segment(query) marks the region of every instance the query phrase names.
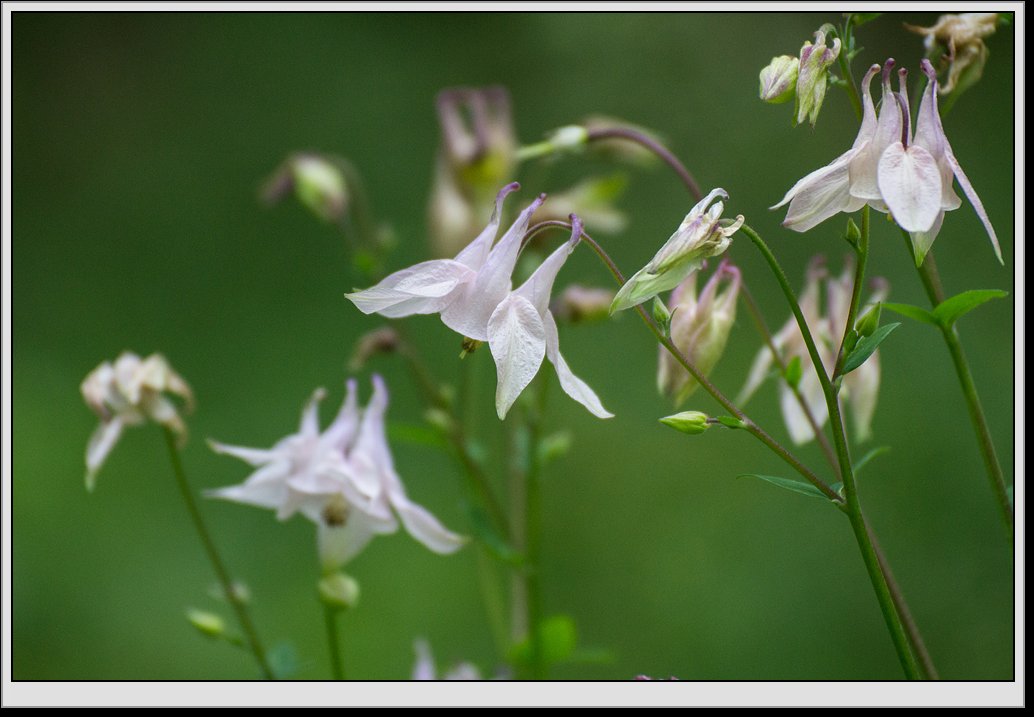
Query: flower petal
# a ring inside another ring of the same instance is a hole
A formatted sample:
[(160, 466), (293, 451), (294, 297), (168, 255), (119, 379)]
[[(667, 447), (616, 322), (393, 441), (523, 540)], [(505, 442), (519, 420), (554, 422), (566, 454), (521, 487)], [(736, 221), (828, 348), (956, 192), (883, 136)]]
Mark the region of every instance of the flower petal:
[[(801, 445), (814, 439), (815, 435), (807, 416), (789, 386), (783, 383), (780, 389), (780, 400), (783, 417), (792, 441), (797, 445)], [(825, 425), (828, 415), (822, 388), (811, 362), (807, 361), (804, 366), (804, 372), (798, 387), (811, 414), (815, 419), (820, 428)]]
[(871, 424), (875, 411), (881, 375), (878, 350), (864, 364), (844, 377), (844, 385), (847, 401), (851, 414), (855, 440), (859, 442), (867, 441), (871, 436)]
[(849, 166), (853, 158), (858, 155), (860, 148), (855, 148), (847, 151), (828, 165), (809, 174), (794, 185), (779, 203), (770, 208), (775, 209), (789, 202), (787, 214), (783, 222), (783, 226), (799, 232), (804, 232), (842, 211), (852, 211), (860, 206), (850, 194)]
[(910, 235), (917, 268), (921, 266), (928, 252), (939, 232), (943, 222), (945, 213), (942, 209), (938, 214), (933, 224), (930, 229), (924, 232), (911, 232)]
[(576, 218), (573, 222), (575, 229), (570, 240), (566, 242), (547, 257), (525, 282), (513, 292), (527, 299), (541, 316), (548, 310), (550, 298), (557, 274), (580, 240), (581, 230), (581, 223)]
[(364, 314), (377, 313), (389, 318), (395, 318), (418, 314), (436, 313), (443, 310), (453, 299), (452, 293), (460, 286), (475, 279), (475, 271), (465, 264), (454, 260), (441, 259), (423, 262), (391, 274), (373, 287), (344, 295)]
[(302, 415), (299, 428), (298, 437), (305, 439), (313, 439), (317, 437), (319, 433), (319, 404), (326, 395), (326, 391), (322, 388), (318, 388), (313, 393), (303, 409)]
[(942, 188), (940, 172), (933, 156), (920, 145), (914, 144), (907, 149), (898, 141), (889, 146), (879, 161), (878, 172), (878, 181), (881, 194), (896, 222), (907, 231), (924, 232), (931, 228), (941, 209)]
[(277, 509), (286, 501), (288, 489), (285, 480), (291, 469), (289, 461), (277, 461), (266, 466), (250, 476), (245, 483), (203, 492), (206, 497), (217, 498), (264, 508)]
[(357, 433), (360, 418), (356, 396), (356, 382), (353, 378), (346, 381), (346, 396), (336, 417), (320, 437), (321, 448), (339, 451), (343, 454), (353, 441)]
[(546, 352), (544, 322), (535, 308), (525, 297), (512, 293), (499, 304), (488, 322), (487, 335), (491, 352), (497, 367), (496, 407), (499, 418), (503, 419), (517, 397), (536, 375)]
[(359, 519), (354, 519), (350, 517), (343, 526), (328, 526), (323, 522), (318, 523), (317, 532), (318, 551), (322, 568), (325, 572), (335, 570), (341, 567), (363, 550), (376, 533), (369, 522)]
[(562, 389), (572, 398), (585, 407), (594, 415), (600, 418), (610, 418), (614, 415), (606, 410), (593, 390), (583, 381), (573, 374), (559, 351), (559, 341), (557, 327), (551, 312), (547, 311), (542, 318), (545, 335), (546, 356), (555, 367)]
[(455, 261), (463, 264), (475, 271), (479, 270), (484, 264), (490, 252), (497, 234), (502, 214), (502, 208), (505, 198), (511, 193), (519, 188), (519, 184), (514, 182), (503, 187), (497, 195), (493, 212), (489, 223), (476, 239), (455, 256)]
[(242, 447), (226, 445), (210, 439), (208, 442), (211, 449), (218, 454), (233, 456), (246, 462), (253, 466), (259, 466), (273, 461), (282, 455), (280, 451), (269, 449), (262, 449)]
[(411, 501), (403, 495), (395, 495), (392, 500), (392, 504), (407, 531), (414, 538), (434, 552), (441, 554), (449, 554), (454, 552), (464, 545), (467, 541), (465, 537), (455, 534), (448, 530), (427, 510)]
[(85, 481), (87, 491), (92, 492), (95, 486), (96, 476), (107, 457), (116, 444), (120, 437), (124, 426), (123, 422), (118, 416), (111, 420), (100, 423), (91, 436), (88, 443), (86, 453), (86, 464), (87, 470)]

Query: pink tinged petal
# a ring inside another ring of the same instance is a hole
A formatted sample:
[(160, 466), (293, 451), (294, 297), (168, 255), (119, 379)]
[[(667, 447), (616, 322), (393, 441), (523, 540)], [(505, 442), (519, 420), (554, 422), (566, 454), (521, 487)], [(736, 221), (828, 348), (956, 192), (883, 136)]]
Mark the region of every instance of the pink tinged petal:
[(436, 671), (433, 657), (429, 643), (425, 640), (419, 639), (414, 642), (414, 650), (416, 654), (416, 659), (411, 676), (411, 680), (418, 681), (433, 681), (437, 679)]
[(85, 457), (87, 470), (85, 481), (87, 491), (92, 492), (95, 486), (96, 476), (107, 457), (120, 438), (124, 425), (123, 421), (117, 417), (109, 421), (100, 423), (91, 436), (88, 443)]
[(373, 375), (372, 380), (374, 388), (373, 394), (363, 414), (355, 447), (349, 459), (353, 472), (353, 484), (364, 494), (375, 499), (383, 492), (385, 476), (390, 480), (394, 475), (393, 460), (387, 442), (385, 430), (385, 415), (389, 399), (387, 389), (382, 378), (378, 375)]
[(851, 415), (855, 439), (859, 442), (867, 441), (871, 436), (871, 424), (875, 411), (881, 375), (878, 350), (861, 366), (844, 378), (844, 386), (846, 390), (846, 396)]
[(360, 419), (356, 395), (356, 382), (353, 378), (346, 381), (346, 395), (342, 405), (336, 417), (320, 438), (321, 446), (344, 453), (354, 440), (357, 432)]
[(212, 498), (216, 498), (269, 509), (278, 509), (287, 500), (287, 488), (285, 480), (290, 470), (290, 463), (285, 461), (271, 464), (253, 474), (245, 483), (228, 487), (205, 491), (204, 496)]
[(340, 568), (353, 558), (365, 548), (376, 534), (371, 528), (370, 524), (362, 520), (347, 520), (344, 526), (328, 526), (322, 522), (318, 523), (317, 532), (318, 549), (321, 566), (324, 571), (331, 571)]
[(557, 327), (551, 312), (547, 311), (542, 318), (545, 335), (545, 342), (546, 356), (555, 367), (559, 381), (565, 393), (586, 408), (594, 415), (600, 418), (610, 418), (614, 415), (606, 410), (593, 390), (583, 381), (573, 374), (559, 351), (559, 341)]
[(537, 373), (545, 354), (545, 330), (539, 313), (527, 298), (511, 292), (497, 307), (488, 323), (487, 338), (497, 369), (496, 407), (498, 416), (502, 421), (516, 399)]
[(541, 195), (526, 208), (492, 250), (473, 283), (465, 285), (457, 297), (441, 313), (442, 320), (450, 328), (464, 336), (479, 341), (488, 341), (488, 322), (496, 308), (511, 290), (511, 277), (531, 216), (545, 200), (545, 195)]
[[(780, 400), (783, 417), (792, 441), (797, 445), (801, 445), (814, 439), (815, 435), (807, 416), (790, 388), (784, 382), (780, 391)], [(805, 361), (804, 366), (804, 373), (799, 385), (799, 389), (810, 412), (820, 427), (824, 426), (828, 417), (824, 396), (821, 385), (810, 361)]]
[(993, 246), (996, 256), (1000, 263), (1004, 265), (1004, 261), (996, 234), (982, 203), (954, 155), (950, 146), (946, 143), (946, 156), (955, 176), (985, 228)]
[(907, 149), (899, 142), (887, 148), (880, 160), (878, 170), (878, 180), (881, 193), (896, 222), (907, 231), (929, 231), (941, 210), (942, 189), (940, 173), (934, 158), (925, 148), (914, 144)]
[(519, 184), (515, 182), (506, 186), (498, 193), (490, 222), (477, 238), (455, 257), (455, 261), (463, 264), (476, 271), (482, 267), (490, 252), (500, 224), (504, 200), (508, 195), (519, 188)]
[(775, 208), (789, 201), (790, 203), (783, 226), (799, 232), (805, 232), (827, 219), (841, 212), (852, 211), (861, 205), (850, 195), (849, 164), (859, 150), (852, 149), (837, 158), (833, 163), (810, 174), (795, 185)]
[(389, 318), (395, 318), (418, 314), (436, 313), (444, 309), (453, 299), (453, 294), (457, 288), (474, 280), (475, 274), (473, 269), (461, 262), (443, 259), (423, 262), (390, 275), (373, 287), (344, 295), (364, 314), (376, 313)]
[(418, 541), (434, 552), (441, 554), (450, 554), (456, 551), (468, 541), (465, 537), (455, 534), (446, 529), (432, 514), (422, 507), (410, 501), (402, 494), (396, 494), (392, 500), (392, 504), (408, 533)]
[(527, 299), (540, 315), (544, 314), (548, 309), (552, 289), (559, 271), (577, 245), (580, 239), (581, 222), (576, 222), (577, 230), (570, 240), (550, 254), (527, 280), (514, 293)]
[(773, 356), (771, 350), (766, 346), (759, 351), (748, 373), (747, 381), (736, 398), (735, 403), (742, 406), (749, 400), (768, 376), (773, 360)]
[(318, 388), (313, 393), (303, 409), (297, 437), (304, 439), (313, 439), (317, 437), (319, 433), (319, 404), (327, 394), (324, 388)]
[(922, 265), (925, 257), (937, 236), (942, 225), (945, 214), (943, 209), (937, 216), (933, 224), (930, 229), (924, 232), (911, 232), (910, 235), (917, 268)]
[(208, 442), (211, 449), (218, 454), (232, 456), (242, 460), (253, 466), (260, 466), (271, 462), (282, 456), (282, 452), (275, 450), (250, 448), (226, 445), (210, 439)]
[(869, 141), (875, 133), (877, 125), (877, 117), (870, 91), (871, 81), (880, 70), (879, 64), (873, 64), (867, 72), (862, 81), (862, 99), (863, 115), (859, 132), (852, 147), (857, 147), (864, 142)]

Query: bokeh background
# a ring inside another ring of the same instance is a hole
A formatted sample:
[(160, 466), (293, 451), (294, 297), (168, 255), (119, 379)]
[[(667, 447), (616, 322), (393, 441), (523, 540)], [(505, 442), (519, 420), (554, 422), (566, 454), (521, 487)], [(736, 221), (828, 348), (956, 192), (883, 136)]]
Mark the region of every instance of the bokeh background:
[[(832, 88), (816, 128), (790, 126), (790, 109), (757, 100), (757, 73), (773, 55), (792, 53), (832, 14), (356, 14), (34, 13), (13, 14), (13, 679), (249, 679), (257, 675), (249, 655), (200, 637), (183, 619), (188, 606), (231, 613), (208, 594), (214, 579), (175, 488), (158, 428), (127, 431), (89, 496), (83, 488), (83, 451), (96, 422), (77, 391), (86, 372), (125, 349), (163, 352), (195, 388), (199, 403), (183, 459), (196, 490), (240, 482), (249, 467), (209, 451), (206, 436), (243, 445), (269, 445), (295, 427), (301, 405), (316, 385), (329, 387), (324, 420), (337, 408), (354, 339), (381, 324), (342, 299), (354, 279), (341, 235), (291, 202), (268, 210), (255, 199), (260, 182), (293, 150), (310, 149), (347, 155), (364, 175), (378, 217), (391, 223), (399, 242), (390, 270), (427, 258), (425, 211), (438, 136), (433, 99), (444, 86), (502, 83), (511, 90), (519, 137), (526, 143), (592, 112), (613, 115), (657, 130), (704, 184), (729, 190), (729, 215), (740, 213), (767, 238), (797, 283), (810, 256), (823, 251), (836, 271), (846, 251), (838, 218), (803, 236), (780, 228), (781, 212), (767, 211), (793, 182), (849, 147), (858, 127), (844, 94)], [(573, 450), (545, 474), (543, 573), (545, 612), (573, 617), (582, 647), (610, 651), (609, 661), (555, 668), (557, 678), (626, 679), (641, 673), (690, 679), (897, 679), (901, 672), (847, 522), (827, 504), (735, 476), (745, 472), (787, 474), (784, 465), (743, 433), (715, 430), (692, 440), (655, 422), (672, 410), (655, 391), (656, 344), (631, 313), (605, 324), (562, 329), (565, 356), (617, 417), (599, 422), (553, 387), (547, 430), (570, 430)], [(1013, 567), (947, 352), (933, 329), (906, 321), (882, 349), (884, 376), (873, 444), (893, 448), (861, 474), (862, 499), (943, 677), (955, 679), (1013, 678)], [(411, 671), (414, 637), (428, 638), (441, 664), (468, 659), (490, 672), (499, 661), (479, 592), (475, 549), (440, 558), (403, 534), (378, 539), (348, 567), (362, 584), (362, 604), (342, 619), (345, 659), (354, 679), (405, 679)], [(949, 294), (976, 287), (1012, 289), (1014, 278), (1013, 29), (1006, 27), (988, 41), (992, 53), (982, 82), (961, 98), (944, 125), (1000, 236), (1007, 265), (999, 267), (972, 207), (950, 213), (934, 249)], [(269, 511), (208, 501), (203, 507), (229, 565), (253, 593), (253, 613), (266, 644), (290, 643), (303, 680), (328, 678), (323, 619), (315, 595), (314, 530), (301, 517), (280, 525)], [(1010, 295), (961, 320), (960, 328), (1008, 477), (1013, 477), (1013, 300)], [(674, 176), (659, 166), (627, 169), (629, 229), (605, 242), (626, 273), (644, 264), (691, 205)], [(395, 459), (411, 495), (456, 530), (469, 531), (455, 464), (431, 447), (398, 442)], [(917, 74), (922, 45), (901, 23), (933, 24), (936, 14), (885, 15), (860, 30), (856, 71), (892, 55)], [(924, 305), (925, 298), (896, 230), (874, 221), (872, 272), (890, 279), (893, 300)], [(506, 473), (489, 355), (473, 354), (480, 377), (478, 436), (489, 447), (497, 480)], [(417, 317), (407, 325), (443, 381), (458, 380), (457, 339), (435, 319)], [(730, 249), (774, 328), (789, 316), (777, 287), (749, 242)], [(734, 395), (761, 343), (742, 308), (725, 358), (712, 377)], [(367, 368), (384, 374), (393, 390), (389, 419), (414, 425), (422, 420), (421, 396), (399, 360), (387, 358)], [(607, 167), (570, 158), (540, 173), (542, 185), (526, 185), (520, 200)], [(577, 252), (560, 279), (609, 286), (609, 277), (588, 252)], [(748, 406), (756, 420), (786, 441), (771, 382)], [(798, 451), (813, 466), (822, 462), (813, 444)], [(702, 393), (688, 407), (718, 410)]]

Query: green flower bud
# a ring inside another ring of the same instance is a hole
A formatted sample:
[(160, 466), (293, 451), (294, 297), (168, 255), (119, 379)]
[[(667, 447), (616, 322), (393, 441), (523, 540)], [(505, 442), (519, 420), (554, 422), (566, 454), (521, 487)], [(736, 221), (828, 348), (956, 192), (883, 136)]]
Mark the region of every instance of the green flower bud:
[(318, 594), (322, 603), (333, 610), (340, 611), (353, 608), (358, 604), (360, 593), (359, 584), (355, 579), (341, 572), (335, 572), (323, 577), (318, 584)]
[(769, 65), (762, 69), (759, 76), (760, 87), (759, 96), (763, 101), (773, 104), (785, 103), (794, 97), (798, 76), (799, 60), (795, 57), (785, 55), (773, 58)]
[(217, 638), (223, 636), (225, 632), (225, 624), (223, 620), (219, 615), (205, 611), (192, 609), (187, 611), (186, 618), (194, 628), (204, 635), (210, 638)]
[(708, 416), (702, 412), (696, 411), (687, 411), (661, 418), (660, 422), (681, 432), (691, 435), (696, 435), (704, 433), (709, 427)]
[(814, 126), (824, 100), (827, 84), (828, 71), (839, 55), (841, 48), (841, 42), (839, 38), (834, 39), (832, 48), (828, 48), (825, 43), (825, 31), (819, 30), (815, 35), (815, 43), (805, 42), (800, 52), (798, 75), (796, 90), (795, 123), (800, 124), (807, 120)]
[(879, 326), (881, 315), (881, 303), (877, 303), (860, 319), (856, 322), (855, 329), (860, 336), (865, 337), (872, 335)]

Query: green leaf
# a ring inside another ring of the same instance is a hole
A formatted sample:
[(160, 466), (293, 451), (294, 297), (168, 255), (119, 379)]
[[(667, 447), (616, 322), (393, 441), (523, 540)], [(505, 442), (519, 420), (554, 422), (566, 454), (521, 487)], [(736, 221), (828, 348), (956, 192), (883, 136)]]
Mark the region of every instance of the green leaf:
[(851, 16), (851, 21), (856, 27), (871, 21), (879, 17), (884, 13), (880, 12), (862, 12), (860, 13), (853, 13)]
[(471, 529), (474, 535), (493, 557), (503, 562), (513, 565), (523, 564), (524, 556), (510, 545), (508, 541), (499, 534), (483, 509), (475, 504), (467, 503), (467, 510), (470, 520)]
[(824, 500), (828, 500), (827, 496), (817, 488), (810, 484), (795, 480), (781, 477), (758, 474), (741, 474), (738, 478), (749, 477), (756, 478), (770, 483), (779, 487), (811, 497), (816, 497)]
[(295, 648), (290, 642), (280, 642), (266, 652), (266, 658), (270, 668), (277, 680), (289, 680), (298, 674), (302, 666)]
[(940, 303), (933, 311), (933, 316), (943, 327), (950, 328), (960, 317), (979, 306), (993, 299), (1006, 297), (1009, 293), (1003, 290), (990, 289), (986, 290), (972, 290), (963, 292)]
[(720, 416), (716, 418), (721, 424), (731, 429), (743, 429), (746, 425), (744, 422), (737, 418), (729, 416)]
[(802, 362), (800, 356), (795, 355), (787, 365), (784, 376), (787, 383), (790, 387), (795, 388), (798, 386), (803, 374)]
[(448, 445), (439, 431), (418, 424), (390, 422), (388, 426), (388, 433), (389, 441), (407, 443), (438, 448), (447, 448)]
[(892, 323), (879, 328), (871, 335), (859, 341), (853, 351), (849, 354), (844, 363), (843, 372), (844, 375), (856, 369), (864, 363), (878, 347), (901, 323)]
[(854, 464), (853, 470), (856, 475), (873, 459), (890, 451), (891, 450), (889, 446), (881, 446), (872, 449)]
[[(538, 637), (542, 661), (546, 664), (554, 664), (566, 661), (574, 655), (577, 644), (577, 632), (573, 619), (567, 615), (555, 615), (541, 620), (536, 631)], [(530, 665), (533, 659), (531, 640), (527, 639), (512, 646), (510, 653), (510, 660), (517, 664)]]
[(938, 322), (932, 313), (920, 307), (910, 304), (887, 302), (883, 302), (882, 307), (899, 314), (917, 321), (937, 326)]

